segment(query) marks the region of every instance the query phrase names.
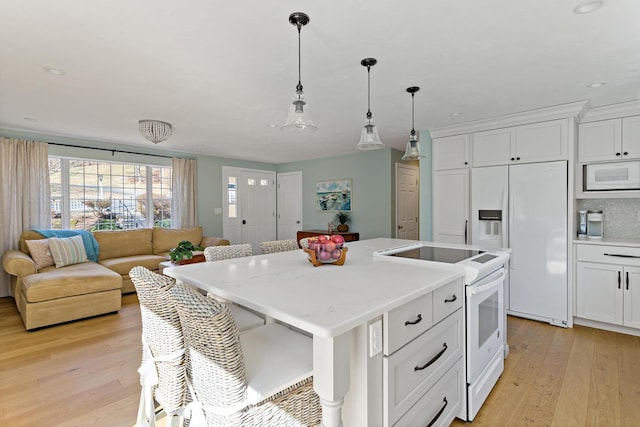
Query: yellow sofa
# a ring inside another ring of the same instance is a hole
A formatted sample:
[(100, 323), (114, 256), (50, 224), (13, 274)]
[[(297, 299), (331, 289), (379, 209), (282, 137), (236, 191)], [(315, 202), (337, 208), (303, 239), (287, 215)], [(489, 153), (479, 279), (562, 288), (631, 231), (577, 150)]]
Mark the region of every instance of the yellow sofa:
[(43, 239), (41, 234), (31, 230), (22, 233), (19, 244), (19, 249), (5, 252), (2, 258), (2, 266), (11, 276), (11, 283), (14, 299), (27, 330), (111, 312), (117, 312), (121, 306), (121, 294), (136, 291), (128, 274), (133, 266), (143, 266), (157, 272), (159, 263), (169, 259), (169, 250), (183, 240), (188, 240), (203, 247), (229, 244), (228, 240), (212, 237), (203, 237), (202, 226), (188, 229), (175, 229), (153, 228), (92, 232), (100, 247), (98, 263), (90, 261), (58, 268), (51, 266), (37, 270), (36, 265), (30, 255), (26, 240)]

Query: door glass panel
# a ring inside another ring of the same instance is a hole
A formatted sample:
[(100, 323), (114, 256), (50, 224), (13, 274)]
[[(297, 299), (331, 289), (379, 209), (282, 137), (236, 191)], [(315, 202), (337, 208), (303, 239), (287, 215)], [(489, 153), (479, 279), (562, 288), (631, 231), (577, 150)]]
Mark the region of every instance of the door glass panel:
[(229, 176), (227, 185), (228, 197), (228, 218), (237, 218), (237, 206), (238, 202), (237, 197), (237, 177), (233, 176)]
[(479, 336), (479, 347), (482, 347), (489, 337), (490, 338), (498, 328), (499, 314), (499, 291), (494, 292), (494, 293), (479, 304), (479, 316), (478, 320)]

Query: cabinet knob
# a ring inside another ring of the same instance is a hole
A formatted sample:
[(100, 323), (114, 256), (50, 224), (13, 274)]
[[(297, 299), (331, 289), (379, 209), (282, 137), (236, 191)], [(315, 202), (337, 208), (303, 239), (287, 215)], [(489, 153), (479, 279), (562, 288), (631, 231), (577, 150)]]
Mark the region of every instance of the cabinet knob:
[(468, 165), (468, 161), (467, 163), (465, 160), (464, 165)]
[(513, 161), (516, 159), (513, 157), (512, 156), (510, 160)]
[(619, 156), (622, 154), (619, 152), (618, 152), (614, 155)]
[(623, 152), (623, 155), (626, 156), (628, 155), (628, 152)]
[(521, 157), (516, 157), (516, 161), (517, 159), (519, 162), (520, 158)]

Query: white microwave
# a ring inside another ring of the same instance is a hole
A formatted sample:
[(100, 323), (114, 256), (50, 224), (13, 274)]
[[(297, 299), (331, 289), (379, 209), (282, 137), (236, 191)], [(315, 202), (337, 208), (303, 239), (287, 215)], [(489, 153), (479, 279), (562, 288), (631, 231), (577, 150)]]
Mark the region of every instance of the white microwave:
[(640, 161), (593, 164), (583, 165), (583, 191), (604, 191), (627, 190), (640, 190)]

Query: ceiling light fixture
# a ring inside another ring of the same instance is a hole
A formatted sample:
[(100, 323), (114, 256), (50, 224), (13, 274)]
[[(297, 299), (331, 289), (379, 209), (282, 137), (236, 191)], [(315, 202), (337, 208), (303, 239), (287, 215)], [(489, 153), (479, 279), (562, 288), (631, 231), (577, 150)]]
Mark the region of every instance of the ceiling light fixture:
[(294, 12), (289, 17), (289, 22), (293, 25), (297, 27), (298, 35), (298, 72), (299, 80), (296, 89), (296, 94), (294, 99), (290, 106), (288, 116), (285, 124), (281, 126), (281, 130), (290, 133), (309, 133), (317, 131), (317, 127), (310, 118), (306, 102), (304, 101), (303, 86), (301, 82), (301, 42), (300, 40), (301, 28), (309, 23), (309, 16), (301, 12)]
[(414, 97), (416, 92), (421, 89), (418, 87), (409, 87), (406, 91), (411, 94), (412, 100), (412, 127), (409, 140), (406, 146), (406, 150), (402, 160), (417, 160), (426, 156), (420, 154), (420, 148), (418, 138), (415, 131), (414, 126)]
[(157, 120), (145, 119), (139, 121), (139, 131), (142, 136), (146, 139), (156, 144), (160, 143), (168, 138), (172, 135), (172, 126), (170, 123)]
[(366, 116), (365, 124), (362, 130), (360, 139), (356, 147), (357, 149), (364, 150), (370, 150), (384, 148), (384, 145), (380, 139), (377, 128), (375, 126), (372, 122), (372, 114), (370, 108), (370, 70), (378, 61), (374, 58), (366, 58), (361, 61), (361, 65), (367, 67), (368, 85), (368, 109)]
[(586, 86), (589, 88), (598, 88), (603, 86), (607, 84), (608, 83), (603, 81), (601, 82), (595, 82)]
[(44, 70), (49, 73), (53, 75), (60, 76), (62, 76), (66, 74), (67, 73), (63, 70), (50, 67), (43, 67)]
[(576, 14), (587, 14), (592, 12), (598, 9), (603, 6), (603, 0), (593, 0), (591, 1), (586, 1), (582, 2), (575, 7), (573, 11)]
[(459, 117), (463, 114), (459, 112), (453, 112), (449, 114), (451, 115), (449, 116), (454, 117)]

